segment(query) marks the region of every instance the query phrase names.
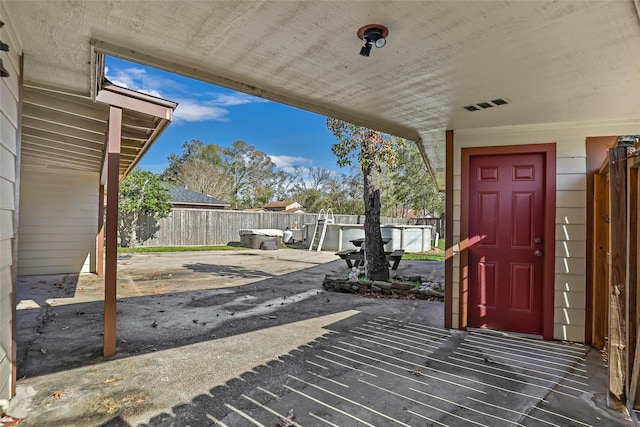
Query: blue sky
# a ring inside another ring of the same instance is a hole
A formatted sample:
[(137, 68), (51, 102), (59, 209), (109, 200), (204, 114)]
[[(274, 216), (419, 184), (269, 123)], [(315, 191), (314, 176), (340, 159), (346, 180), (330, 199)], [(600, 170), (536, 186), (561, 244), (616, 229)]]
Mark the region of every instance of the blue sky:
[(106, 77), (115, 84), (173, 101), (178, 102), (173, 121), (138, 164), (141, 169), (161, 173), (168, 165), (167, 159), (171, 152), (181, 155), (183, 142), (197, 139), (207, 143), (213, 143), (226, 147), (236, 140), (243, 140), (269, 155), (277, 167), (286, 171), (295, 165), (303, 167), (319, 167), (347, 173), (346, 169), (341, 170), (336, 164), (336, 158), (331, 152), (331, 145), (337, 141), (326, 127), (326, 117), (181, 76), (107, 56), (106, 65)]

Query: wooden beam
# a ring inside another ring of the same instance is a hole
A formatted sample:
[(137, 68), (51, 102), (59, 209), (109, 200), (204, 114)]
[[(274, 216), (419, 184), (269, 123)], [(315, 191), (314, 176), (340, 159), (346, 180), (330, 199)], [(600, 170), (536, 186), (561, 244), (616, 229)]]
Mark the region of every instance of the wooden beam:
[(97, 119), (71, 115), (65, 113), (60, 111), (50, 110), (41, 106), (31, 105), (25, 105), (24, 116), (27, 117), (37, 119), (43, 119), (49, 122), (57, 123), (61, 125), (78, 129), (88, 129), (92, 131), (96, 131), (102, 128), (104, 133), (106, 133), (106, 119)]
[(627, 146), (617, 146), (610, 149), (609, 156), (610, 218), (610, 248), (611, 264), (610, 268), (609, 309), (609, 385), (608, 402), (610, 407), (622, 410), (626, 408), (626, 378), (627, 374), (626, 341), (627, 326), (626, 321), (626, 267), (627, 231), (626, 166)]
[(29, 147), (23, 147), (21, 152), (23, 157), (22, 161), (24, 165), (31, 161), (40, 162), (49, 165), (54, 165), (65, 168), (90, 172), (94, 172), (99, 163), (95, 163), (79, 160), (73, 156), (61, 155), (57, 154), (54, 156), (50, 153), (40, 150), (34, 150)]
[(25, 149), (31, 149), (36, 152), (50, 153), (49, 157), (52, 162), (55, 162), (57, 156), (65, 157), (65, 156), (86, 162), (95, 162), (99, 164), (101, 157), (99, 151), (91, 151), (84, 149), (75, 151), (73, 148), (68, 145), (42, 141), (25, 134), (23, 140)]
[(53, 147), (57, 147), (62, 150), (70, 150), (74, 152), (77, 151), (97, 155), (97, 157), (101, 157), (102, 150), (104, 149), (104, 144), (99, 144), (88, 142), (81, 140), (76, 140), (67, 137), (61, 138), (57, 138), (55, 134), (48, 133), (29, 129), (25, 129), (24, 134), (26, 140), (43, 145), (50, 145)]
[(47, 93), (42, 91), (27, 89), (25, 93), (24, 101), (26, 106), (34, 106), (44, 108), (50, 111), (57, 111), (71, 116), (95, 120), (104, 121), (107, 116), (107, 110), (104, 105), (98, 104), (87, 98), (74, 97), (56, 94)]
[(98, 206), (98, 232), (96, 240), (96, 250), (97, 254), (96, 273), (99, 277), (104, 275), (104, 213), (105, 215), (104, 206), (104, 185), (99, 185)]
[(67, 126), (63, 124), (50, 122), (41, 118), (25, 117), (23, 121), (23, 126), (30, 129), (44, 131), (61, 137), (68, 136), (99, 144), (104, 145), (105, 126), (97, 123), (93, 126), (96, 130), (101, 129), (101, 131), (95, 131)]
[(593, 226), (593, 265), (591, 273), (593, 286), (592, 297), (592, 328), (591, 345), (601, 350), (605, 348), (605, 338), (608, 334), (609, 289), (608, 276), (608, 260), (609, 238), (608, 203), (609, 199), (608, 192), (608, 179), (606, 175), (595, 174), (593, 178), (594, 198)]
[(633, 208), (636, 204), (636, 201), (638, 189), (637, 184), (637, 169), (631, 169), (632, 161), (628, 160), (624, 162), (627, 168), (626, 173), (627, 179), (626, 204), (628, 208), (626, 210), (627, 217), (625, 221), (627, 225), (626, 268), (626, 321), (627, 329), (626, 333), (627, 367), (629, 370), (626, 380), (626, 389), (630, 391), (631, 369), (634, 364), (636, 345), (636, 338), (638, 326), (636, 322), (637, 302), (638, 293), (635, 285), (638, 268), (637, 262), (638, 230), (637, 214)]
[(146, 99), (139, 99), (115, 91), (110, 87), (99, 91), (95, 100), (101, 102), (124, 109), (140, 112), (152, 116), (167, 120), (171, 120), (174, 107), (166, 106), (153, 103)]
[(122, 118), (122, 109), (110, 106), (109, 127), (107, 145), (108, 168), (107, 177), (107, 206), (105, 230), (106, 234), (105, 294), (104, 305), (104, 319), (103, 356), (108, 357), (116, 355), (116, 309), (117, 301), (116, 297), (117, 281), (117, 253), (118, 219), (119, 173)]
[(640, 409), (640, 386), (639, 382), (640, 372), (640, 300), (640, 274), (638, 267), (640, 260), (640, 251), (638, 247), (640, 239), (640, 174), (639, 167), (635, 163), (635, 159), (629, 159), (628, 164), (628, 207), (629, 229), (627, 271), (628, 306), (627, 315), (627, 323), (629, 327), (628, 357), (630, 370), (630, 380), (628, 385), (629, 401), (634, 409)]
[(454, 193), (453, 185), (454, 175), (454, 157), (454, 135), (453, 130), (447, 130), (445, 134), (446, 148), (445, 172), (446, 176), (445, 190), (445, 277), (444, 326), (446, 328), (452, 328), (453, 320), (452, 310), (453, 306), (453, 225), (453, 209), (454, 201), (453, 197)]
[[(604, 329), (606, 326), (606, 316), (608, 310), (608, 306), (600, 302), (600, 309), (604, 311), (598, 314), (600, 317), (605, 319), (605, 321), (602, 325), (602, 330), (595, 332), (593, 329), (596, 323), (594, 308), (597, 304), (594, 293), (594, 278), (597, 273), (594, 260), (596, 249), (596, 244), (594, 243), (595, 221), (602, 221), (598, 217), (594, 217), (595, 203), (595, 180), (594, 176), (597, 172), (602, 162), (607, 156), (607, 150), (617, 142), (617, 136), (606, 136), (602, 137), (587, 137), (585, 142), (586, 150), (586, 179), (587, 197), (586, 224), (588, 224), (586, 238), (586, 264), (590, 270), (586, 272), (586, 287), (585, 342), (591, 344), (600, 349), (604, 349)], [(606, 302), (606, 289), (604, 295)], [(598, 342), (595, 345), (594, 340)]]

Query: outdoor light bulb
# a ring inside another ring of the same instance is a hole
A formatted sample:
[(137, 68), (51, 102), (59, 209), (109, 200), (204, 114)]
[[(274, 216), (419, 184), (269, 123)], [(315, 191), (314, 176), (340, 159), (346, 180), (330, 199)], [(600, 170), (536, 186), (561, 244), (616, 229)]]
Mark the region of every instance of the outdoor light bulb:
[(381, 47), (385, 46), (386, 42), (386, 39), (383, 37), (381, 37), (375, 41), (375, 45), (377, 48), (381, 48)]

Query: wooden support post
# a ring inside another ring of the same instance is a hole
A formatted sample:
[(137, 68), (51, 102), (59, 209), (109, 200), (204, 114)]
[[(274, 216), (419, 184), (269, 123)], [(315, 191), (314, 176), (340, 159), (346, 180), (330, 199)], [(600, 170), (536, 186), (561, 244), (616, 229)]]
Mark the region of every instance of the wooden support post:
[[(605, 263), (608, 245), (597, 241), (598, 227), (606, 229), (607, 224), (603, 222), (603, 216), (608, 214), (608, 210), (599, 215), (595, 214), (598, 198), (602, 199), (604, 193), (602, 188), (597, 188), (595, 175), (598, 174), (604, 159), (608, 158), (608, 149), (617, 143), (617, 136), (605, 136), (603, 137), (586, 137), (586, 169), (587, 199), (586, 222), (588, 226), (586, 238), (587, 251), (585, 260), (588, 269), (586, 279), (585, 333), (586, 343), (600, 349), (605, 349), (605, 338), (607, 334), (608, 293), (605, 275), (600, 283), (601, 289), (601, 294), (595, 294), (598, 287), (595, 281), (604, 271), (603, 265), (596, 266), (596, 258), (601, 252), (604, 256)], [(606, 184), (606, 177), (601, 177), (603, 185)], [(595, 327), (601, 328), (596, 332)]]
[[(626, 221), (628, 229), (626, 253), (626, 316), (627, 334), (626, 338), (627, 344), (627, 376), (626, 388), (631, 398), (631, 389), (632, 367), (634, 366), (637, 341), (637, 335), (638, 325), (636, 320), (638, 291), (636, 286), (638, 270), (637, 260), (638, 252), (638, 240), (640, 236), (638, 232), (637, 210), (633, 208), (637, 206), (638, 190), (637, 168), (632, 168), (633, 161), (628, 159), (625, 163), (627, 167), (626, 173), (627, 175), (627, 217)], [(634, 399), (629, 398), (633, 402)], [(635, 392), (633, 396), (635, 399)]]
[(454, 181), (454, 135), (453, 130), (447, 130), (445, 135), (446, 145), (446, 164), (445, 168), (446, 178), (445, 207), (445, 214), (446, 218), (445, 223), (445, 265), (444, 278), (445, 282), (444, 321), (444, 328), (453, 328), (453, 235), (453, 222), (454, 193), (453, 189)]
[(625, 409), (626, 393), (626, 378), (627, 374), (626, 341), (626, 269), (627, 229), (626, 166), (627, 146), (618, 146), (610, 149), (609, 155), (610, 207), (610, 254), (611, 258), (609, 300), (609, 385), (608, 402), (610, 407), (618, 409)]
[(607, 254), (609, 247), (608, 198), (608, 183), (606, 175), (595, 174), (593, 177), (594, 181), (593, 246), (593, 267), (592, 274), (593, 278), (592, 321), (592, 339), (591, 344), (597, 349), (605, 349), (605, 338), (608, 334), (609, 287), (608, 282), (608, 259)]
[(640, 251), (638, 247), (640, 239), (640, 157), (636, 156), (635, 159), (630, 160), (629, 179), (630, 184), (629, 189), (630, 198), (629, 203), (630, 221), (632, 225), (631, 229), (635, 231), (629, 237), (629, 242), (631, 249), (628, 262), (634, 264), (635, 271), (635, 275), (629, 277), (629, 287), (633, 287), (635, 291), (635, 312), (629, 311), (629, 322), (633, 322), (636, 329), (636, 338), (633, 344), (629, 346), (629, 353), (633, 355), (633, 362), (628, 363), (632, 368), (629, 389), (629, 401), (633, 409), (640, 409), (640, 301), (637, 300), (640, 296), (640, 273), (637, 268), (640, 263)]
[(96, 259), (96, 273), (99, 277), (104, 275), (104, 185), (100, 185), (99, 188), (98, 213), (98, 231), (96, 241)]
[(116, 351), (116, 311), (117, 261), (118, 212), (119, 178), (120, 149), (121, 145), (122, 112), (120, 108), (111, 106), (109, 118), (108, 150), (106, 159), (107, 163), (107, 191), (106, 234), (106, 260), (105, 283), (104, 320), (103, 355), (107, 357), (115, 355)]

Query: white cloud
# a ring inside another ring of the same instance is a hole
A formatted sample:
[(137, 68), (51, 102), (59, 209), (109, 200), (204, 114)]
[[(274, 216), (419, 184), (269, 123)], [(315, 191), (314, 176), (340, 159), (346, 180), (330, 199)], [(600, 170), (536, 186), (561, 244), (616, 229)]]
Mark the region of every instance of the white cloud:
[(287, 172), (292, 171), (294, 166), (301, 166), (305, 164), (311, 165), (313, 162), (313, 160), (308, 158), (291, 156), (284, 155), (280, 156), (276, 155), (269, 155), (272, 161), (277, 167), (281, 168)]
[(222, 107), (230, 107), (253, 103), (260, 103), (269, 101), (254, 96), (238, 92), (234, 92), (227, 94), (216, 92), (203, 93), (193, 92), (189, 86), (166, 77), (147, 73), (146, 69), (141, 67), (131, 67), (111, 70), (105, 66), (105, 76), (114, 84), (150, 95), (175, 101), (179, 104), (174, 114), (174, 121), (180, 122), (223, 121), (229, 121), (230, 110)]
[(174, 113), (173, 118), (175, 122), (197, 122), (213, 120), (220, 121), (228, 121), (227, 114), (228, 116), (229, 111), (225, 109), (196, 102), (192, 100), (178, 100), (178, 105)]
[(231, 106), (242, 105), (252, 103), (261, 103), (268, 102), (267, 100), (260, 98), (247, 94), (239, 92), (236, 92), (231, 94), (213, 94), (214, 96), (211, 102), (217, 105), (224, 106)]
[(134, 90), (142, 91), (146, 89), (143, 86), (143, 80), (147, 70), (140, 68), (117, 69), (111, 74), (109, 69), (105, 67), (105, 77), (113, 83), (120, 86)]
[(140, 89), (139, 91), (141, 92), (155, 97), (162, 98), (162, 96), (159, 91), (155, 90), (150, 90)]

